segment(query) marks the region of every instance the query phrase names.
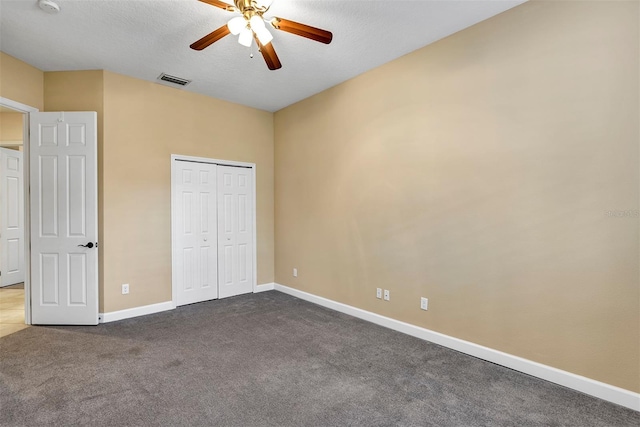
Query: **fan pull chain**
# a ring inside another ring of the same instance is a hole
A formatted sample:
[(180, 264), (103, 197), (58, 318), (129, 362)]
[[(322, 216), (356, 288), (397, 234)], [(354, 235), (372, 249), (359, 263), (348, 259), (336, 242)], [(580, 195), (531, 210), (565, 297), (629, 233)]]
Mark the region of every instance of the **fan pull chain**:
[(253, 41), (250, 46), (250, 57), (252, 60), (254, 56), (253, 49)]

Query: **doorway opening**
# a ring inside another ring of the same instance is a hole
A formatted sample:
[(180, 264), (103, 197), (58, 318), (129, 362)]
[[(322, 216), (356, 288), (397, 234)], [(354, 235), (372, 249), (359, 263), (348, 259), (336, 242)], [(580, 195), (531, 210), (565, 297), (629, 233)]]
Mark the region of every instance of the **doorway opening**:
[(0, 337), (22, 330), (31, 324), (29, 268), (29, 233), (28, 170), (29, 113), (38, 111), (39, 109), (0, 97), (0, 247)]

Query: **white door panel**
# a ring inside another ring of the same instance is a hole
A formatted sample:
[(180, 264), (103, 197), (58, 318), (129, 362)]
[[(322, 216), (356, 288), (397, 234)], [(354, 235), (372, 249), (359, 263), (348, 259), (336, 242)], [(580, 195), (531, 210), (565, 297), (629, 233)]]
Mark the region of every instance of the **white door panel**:
[(23, 166), (23, 153), (15, 150), (0, 148), (0, 265), (1, 277), (0, 286), (7, 286), (23, 282), (25, 277), (24, 218)]
[(222, 298), (251, 292), (253, 288), (253, 206), (252, 169), (218, 165), (218, 217), (218, 237), (219, 292), (220, 298)]
[(176, 222), (176, 246), (177, 254), (176, 259), (177, 277), (177, 305), (184, 305), (218, 298), (216, 249), (217, 241), (216, 214), (216, 164), (176, 161), (176, 181), (174, 189)]
[(97, 156), (97, 114), (93, 112), (55, 113), (30, 113), (30, 142), (31, 264), (32, 324), (77, 324), (94, 325), (98, 323), (98, 299)]

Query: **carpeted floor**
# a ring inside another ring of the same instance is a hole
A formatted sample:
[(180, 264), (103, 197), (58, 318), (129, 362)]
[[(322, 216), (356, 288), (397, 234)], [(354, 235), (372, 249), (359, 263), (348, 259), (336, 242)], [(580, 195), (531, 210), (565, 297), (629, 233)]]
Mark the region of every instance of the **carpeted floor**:
[(66, 425), (163, 426), (196, 425), (223, 426), (640, 426), (640, 414), (538, 379), (290, 297), (274, 291), (182, 307), (169, 312), (92, 327), (33, 327), (0, 339), (0, 426)]

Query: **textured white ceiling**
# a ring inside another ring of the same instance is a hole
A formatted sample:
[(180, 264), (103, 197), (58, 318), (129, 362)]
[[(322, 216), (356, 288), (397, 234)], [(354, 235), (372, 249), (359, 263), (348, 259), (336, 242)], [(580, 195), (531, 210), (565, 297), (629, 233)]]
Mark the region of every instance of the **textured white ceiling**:
[(520, 4), (526, 0), (440, 0), (436, 1), (372, 0), (275, 0), (267, 16), (277, 16), (333, 31), (333, 43), (326, 45), (274, 29), (273, 44), (284, 68), (270, 72), (258, 51), (249, 58), (250, 50), (238, 44), (236, 38), (230, 35), (200, 52), (189, 49), (190, 44), (227, 22), (234, 14), (195, 0), (57, 0), (63, 11), (52, 16), (38, 9), (37, 0), (0, 0), (0, 50), (45, 71), (103, 69), (154, 82), (162, 72), (193, 80), (186, 90), (269, 111), (275, 111), (310, 96)]

